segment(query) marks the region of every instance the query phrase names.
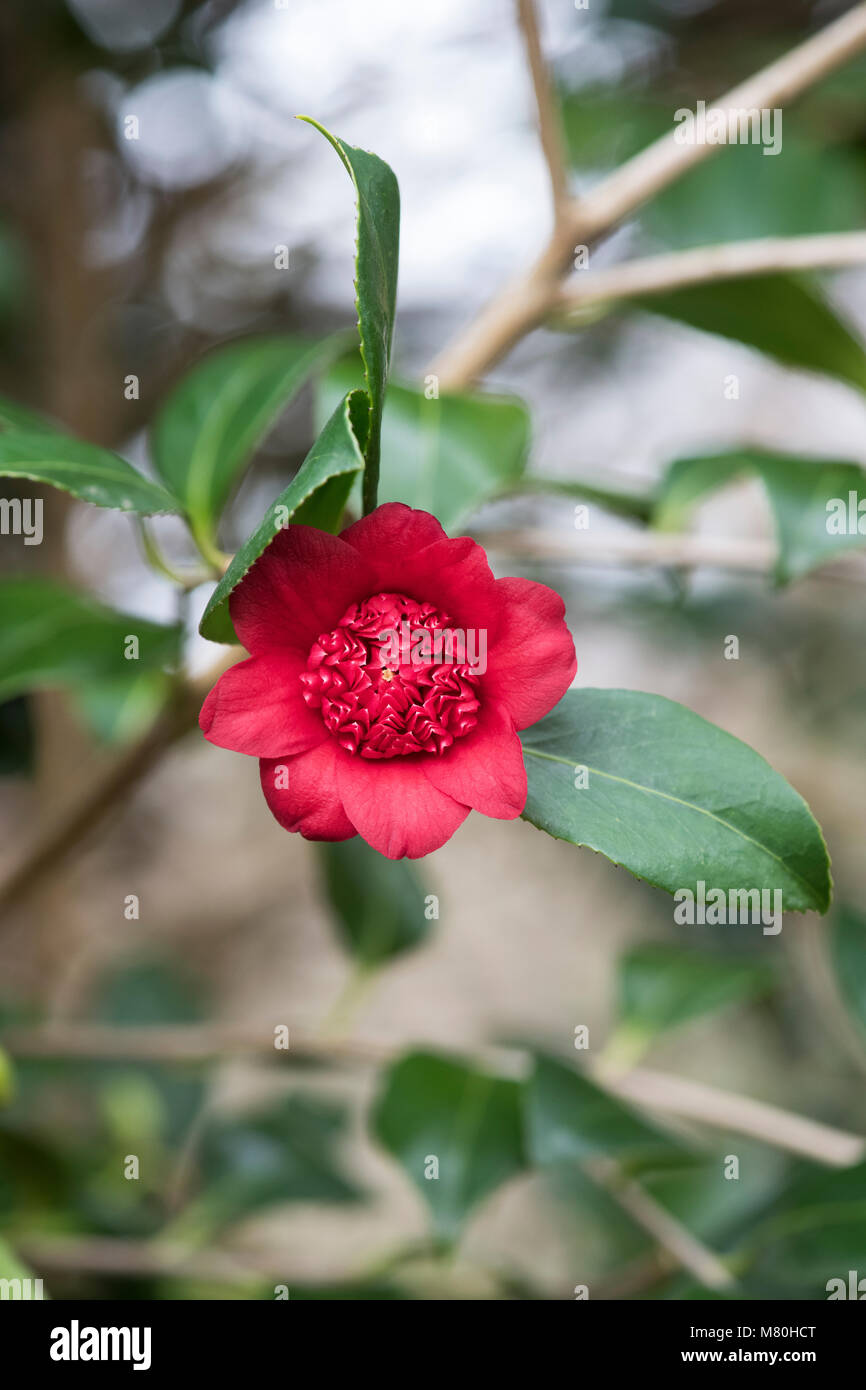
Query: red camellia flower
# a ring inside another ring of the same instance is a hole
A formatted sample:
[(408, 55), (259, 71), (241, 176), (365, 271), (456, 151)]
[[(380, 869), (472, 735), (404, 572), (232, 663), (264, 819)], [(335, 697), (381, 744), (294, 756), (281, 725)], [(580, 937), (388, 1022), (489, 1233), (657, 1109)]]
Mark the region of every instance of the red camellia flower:
[(433, 515), (390, 502), (348, 528), (339, 537), (297, 524), (282, 530), (230, 595), (230, 610), (236, 633), (252, 656), (225, 672), (203, 704), (199, 725), (211, 743), (259, 758), (263, 791), (271, 811), (283, 827), (312, 839), (338, 841), (358, 834), (388, 858), (424, 856), (446, 842), (472, 809), (502, 820), (521, 815), (528, 791), (518, 730), (537, 722), (559, 701), (576, 673), (576, 659), (560, 596), (545, 586), (522, 578), (494, 579), (483, 548), (469, 538), (449, 539)]

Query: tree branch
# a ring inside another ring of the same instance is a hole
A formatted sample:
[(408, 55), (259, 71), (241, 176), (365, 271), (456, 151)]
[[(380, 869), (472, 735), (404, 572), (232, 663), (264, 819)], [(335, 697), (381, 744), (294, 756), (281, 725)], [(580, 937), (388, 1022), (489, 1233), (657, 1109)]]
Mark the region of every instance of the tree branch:
[(766, 238), (697, 248), (681, 252), (635, 260), (572, 280), (557, 294), (552, 310), (554, 316), (579, 314), (589, 306), (608, 301), (652, 295), (705, 283), (765, 274), (866, 265), (866, 232), (781, 238)]
[(550, 177), (555, 225), (567, 215), (569, 199), (567, 162), (557, 102), (541, 47), (535, 0), (517, 0), (518, 19), (523, 35), (535, 96), (540, 140)]
[[(527, 273), (512, 281), (433, 362), (428, 370), (438, 376), (442, 389), (463, 389), (472, 383), (509, 351), (518, 340), (545, 320), (556, 300), (561, 279), (572, 264), (575, 245), (592, 245), (645, 202), (722, 147), (705, 143), (679, 143), (674, 128), (600, 182), (584, 198), (571, 203), (543, 254)], [(726, 111), (781, 107), (866, 48), (866, 0), (712, 104)]]

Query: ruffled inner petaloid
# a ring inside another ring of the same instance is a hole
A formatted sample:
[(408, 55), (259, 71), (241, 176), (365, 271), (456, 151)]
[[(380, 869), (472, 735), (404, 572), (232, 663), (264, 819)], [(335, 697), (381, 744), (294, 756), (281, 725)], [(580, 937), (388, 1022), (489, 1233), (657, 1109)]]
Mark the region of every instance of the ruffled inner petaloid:
[(311, 649), (306, 670), (300, 675), (306, 705), (320, 711), (325, 726), (345, 750), (369, 759), (381, 759), (420, 753), (439, 755), (476, 727), (479, 708), (479, 672), (455, 655), (466, 655), (452, 639), (448, 617), (429, 603), (420, 603), (399, 593), (386, 592), (351, 605), (336, 628), (320, 635)]

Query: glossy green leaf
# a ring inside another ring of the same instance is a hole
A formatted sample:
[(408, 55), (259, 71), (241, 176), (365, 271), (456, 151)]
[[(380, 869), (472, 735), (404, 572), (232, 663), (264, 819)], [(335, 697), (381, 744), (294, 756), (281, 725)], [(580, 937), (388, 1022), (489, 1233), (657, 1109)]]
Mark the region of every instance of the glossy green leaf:
[(619, 964), (619, 1025), (649, 1037), (668, 1028), (676, 1027), (694, 1018), (727, 1006), (752, 1000), (765, 994), (772, 988), (773, 976), (768, 967), (757, 961), (685, 949), (671, 944), (649, 943), (633, 948), (622, 957)]
[(416, 867), (408, 860), (388, 860), (373, 850), (358, 836), (347, 841), (321, 844), (319, 850), (328, 901), (343, 943), (359, 962), (372, 967), (423, 944), (432, 925), (426, 913), (426, 890)]
[(785, 365), (834, 377), (866, 391), (866, 352), (860, 341), (830, 306), (818, 289), (805, 281), (788, 275), (761, 275), (692, 286), (662, 294), (647, 295), (630, 301), (651, 312), (671, 318), (698, 329), (737, 341), (770, 356)]
[(183, 505), (196, 531), (212, 537), (223, 508), (254, 453), (286, 405), (312, 373), (326, 365), (344, 345), (340, 336), (314, 342), (289, 336), (248, 339), (213, 349), (183, 378), (157, 414), (152, 433), (154, 467)]
[[(93, 679), (137, 676), (147, 669), (153, 671), (176, 662), (182, 633), (179, 626), (165, 626), (109, 609), (87, 596), (43, 578), (16, 578), (0, 581), (0, 700), (38, 688), (80, 686)], [(127, 637), (138, 638), (138, 659), (126, 659)]]
[(369, 511), (374, 503), (379, 474), (381, 420), (389, 371), (396, 298), (399, 249), (400, 200), (397, 181), (390, 167), (376, 155), (347, 144), (309, 117), (300, 117), (324, 135), (339, 156), (353, 182), (357, 201), (357, 219), (355, 281), (358, 326), (367, 392), (370, 400), (370, 422), (365, 445), (364, 510)]
[(343, 1108), (296, 1094), (243, 1116), (227, 1116), (214, 1119), (203, 1134), (199, 1158), (203, 1189), (181, 1221), (211, 1232), (280, 1202), (321, 1202), (342, 1203), (359, 1199), (359, 1189), (341, 1173), (332, 1150), (343, 1137), (346, 1119)]
[[(382, 426), (379, 502), (400, 501), (433, 513), (449, 532), (458, 529), (470, 514), (496, 496), (522, 485), (530, 442), (530, 420), (525, 405), (515, 397), (446, 393), (428, 400), (423, 391), (401, 382), (389, 385)], [(317, 405), (317, 416), (324, 419), (342, 395), (358, 382), (358, 372), (351, 362), (339, 364), (321, 383)]]
[(866, 919), (850, 908), (842, 907), (833, 920), (830, 941), (831, 955), (839, 990), (853, 1018), (857, 1024), (866, 1043)]
[(804, 800), (758, 753), (688, 709), (660, 696), (635, 691), (585, 689), (569, 691), (553, 712), (522, 735), (529, 786), (524, 817), (551, 835), (598, 851), (633, 874), (669, 892), (696, 891), (698, 882), (717, 890), (779, 889), (784, 910), (827, 910), (831, 891), (828, 856), (821, 833)]
[(59, 431), (37, 433), (24, 429), (22, 421), (13, 421), (14, 427), (0, 432), (0, 476), (23, 478), (51, 485), (93, 505), (146, 514), (177, 512), (182, 509), (177, 500), (161, 487), (144, 477), (122, 458), (111, 451)]
[(551, 1058), (541, 1056), (536, 1059), (534, 1071), (525, 1088), (525, 1108), (528, 1151), (532, 1163), (540, 1167), (552, 1167), (602, 1157), (637, 1163), (657, 1159), (665, 1159), (682, 1152), (682, 1146), (644, 1120), (638, 1113), (609, 1094), (575, 1069)]
[(382, 1144), (397, 1159), (430, 1207), (435, 1235), (448, 1242), (456, 1238), (471, 1209), (525, 1166), (520, 1106), (520, 1085), (514, 1081), (496, 1078), (464, 1062), (433, 1053), (416, 1052), (399, 1059), (386, 1073), (383, 1090), (375, 1107), (373, 1129)]
[(779, 583), (787, 582), (840, 555), (845, 550), (866, 545), (866, 471), (857, 464), (826, 459), (778, 454), (756, 449), (744, 449), (723, 454), (682, 459), (670, 465), (659, 487), (654, 515), (655, 524), (665, 529), (679, 528), (691, 507), (702, 497), (745, 473), (759, 476), (765, 486), (773, 514), (778, 542), (776, 577)]
[(231, 642), (236, 641), (229, 613), (229, 599), (233, 590), (282, 528), (292, 520), (330, 531), (337, 530), (354, 477), (364, 468), (363, 445), (368, 427), (368, 400), (364, 392), (354, 391), (341, 402), (319, 435), (295, 477), (271, 505), (259, 526), (234, 556), (225, 574), (210, 597), (200, 625), (201, 635), (214, 641)]

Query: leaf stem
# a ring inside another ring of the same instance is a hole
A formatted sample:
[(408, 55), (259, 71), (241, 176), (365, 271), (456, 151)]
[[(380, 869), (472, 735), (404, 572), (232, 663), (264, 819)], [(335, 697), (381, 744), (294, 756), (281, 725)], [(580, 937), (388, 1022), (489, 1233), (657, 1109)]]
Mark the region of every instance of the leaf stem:
[(151, 568), (166, 578), (173, 584), (185, 591), (196, 587), (208, 577), (199, 571), (183, 574), (173, 568), (165, 558), (143, 518), (138, 515), (135, 519), (145, 557)]

